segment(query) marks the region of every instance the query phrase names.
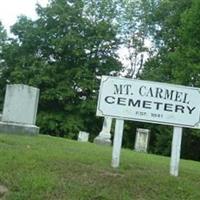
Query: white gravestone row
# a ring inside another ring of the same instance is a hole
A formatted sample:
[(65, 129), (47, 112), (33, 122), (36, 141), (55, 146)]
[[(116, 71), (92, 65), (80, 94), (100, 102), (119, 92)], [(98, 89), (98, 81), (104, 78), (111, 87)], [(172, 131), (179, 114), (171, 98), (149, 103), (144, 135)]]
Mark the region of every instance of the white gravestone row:
[[(142, 152), (147, 152), (149, 143), (150, 135), (150, 131), (149, 129), (145, 129), (137, 128), (136, 133), (135, 143), (134, 147), (135, 151)], [(111, 132), (112, 118), (110, 117), (105, 117), (103, 122), (103, 126), (101, 131), (98, 136), (94, 139), (94, 143), (104, 145), (111, 145), (111, 135), (110, 130)]]
[(39, 93), (39, 89), (37, 88), (21, 84), (14, 84), (10, 85), (7, 85), (2, 116), (2, 118), (0, 122), (0, 132), (9, 133), (22, 133), (35, 134), (39, 133), (39, 129), (40, 128), (35, 125), (36, 121), (36, 117), (38, 105)]

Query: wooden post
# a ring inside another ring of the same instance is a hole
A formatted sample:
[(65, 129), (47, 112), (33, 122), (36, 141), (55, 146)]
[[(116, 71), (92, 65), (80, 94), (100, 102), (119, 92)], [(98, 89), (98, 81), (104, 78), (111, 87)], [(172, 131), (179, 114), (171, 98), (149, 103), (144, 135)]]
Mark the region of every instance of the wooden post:
[(171, 155), (170, 170), (170, 174), (174, 176), (178, 176), (179, 172), (179, 166), (180, 156), (181, 148), (182, 132), (182, 127), (174, 127), (173, 132), (172, 146), (171, 151)]
[(124, 120), (118, 119), (116, 119), (115, 129), (114, 138), (112, 154), (112, 164), (111, 164), (113, 168), (115, 168), (119, 167), (120, 157), (121, 148), (122, 142), (123, 129), (124, 125)]

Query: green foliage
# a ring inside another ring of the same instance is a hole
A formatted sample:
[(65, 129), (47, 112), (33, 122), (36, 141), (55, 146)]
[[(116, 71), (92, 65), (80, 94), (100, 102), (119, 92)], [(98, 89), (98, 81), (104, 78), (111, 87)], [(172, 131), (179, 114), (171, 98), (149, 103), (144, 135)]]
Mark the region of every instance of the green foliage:
[[(0, 105), (2, 105), (6, 83), (22, 83), (35, 86), (40, 88), (39, 110), (37, 119), (37, 123), (41, 128), (41, 133), (46, 133), (57, 136), (67, 137), (75, 139), (79, 130), (91, 132), (91, 140), (99, 133), (102, 126), (102, 119), (95, 117), (96, 104), (101, 75), (119, 74), (123, 71), (126, 76), (131, 78), (135, 77), (146, 80), (151, 80), (200, 87), (200, 47), (200, 29), (200, 0), (143, 0), (139, 1), (117, 0), (50, 0), (48, 6), (44, 8), (37, 4), (38, 19), (34, 21), (24, 16), (20, 16), (12, 28), (12, 32), (16, 37), (8, 39), (2, 26), (0, 24), (0, 85), (2, 89), (0, 93)], [(151, 128), (150, 152), (169, 156), (171, 145), (172, 128), (135, 122), (126, 122), (123, 141), (123, 147), (133, 148), (136, 128)], [(184, 130), (182, 157), (188, 158), (199, 159), (200, 146), (198, 141), (200, 137), (199, 131), (193, 130), (188, 135), (188, 130)], [(115, 51), (120, 47), (128, 47), (127, 59), (130, 63), (129, 68), (122, 69)], [(148, 52), (150, 56), (143, 66), (146, 39), (151, 40), (153, 46)]]
[[(0, 21), (0, 66), (3, 65), (4, 60), (3, 57), (3, 49), (6, 44), (7, 39), (7, 35), (5, 30), (2, 25)], [(2, 79), (2, 75), (3, 71), (1, 67), (0, 68), (0, 84), (1, 84), (5, 81), (3, 80)], [(0, 98), (0, 110), (2, 109), (3, 105), (3, 98)], [(2, 88), (0, 91), (0, 97), (4, 96), (4, 92), (5, 92)]]
[[(200, 5), (200, 0), (185, 0), (181, 1), (177, 0), (168, 0), (170, 1), (160, 0), (161, 1), (156, 1), (158, 5), (148, 9), (146, 23), (149, 27), (149, 35), (153, 38), (155, 45), (155, 51), (145, 64), (143, 71), (140, 78), (150, 80), (180, 84), (190, 86), (200, 87), (200, 78), (199, 74), (200, 70), (200, 52), (199, 48), (200, 40), (199, 34), (200, 20), (200, 15), (199, 11)], [(199, 147), (200, 135), (198, 130), (184, 130), (182, 150), (182, 157), (199, 160), (199, 153), (193, 153), (200, 151)], [(165, 155), (169, 155), (170, 145), (170, 138), (169, 131), (171, 130), (166, 127), (165, 129), (161, 128), (157, 130), (161, 133), (157, 135), (155, 140), (157, 144), (153, 147), (153, 152), (157, 152)], [(194, 145), (194, 140), (195, 142), (195, 148)]]
[[(0, 45), (2, 46), (6, 40), (7, 39), (7, 35), (5, 30), (4, 29), (0, 21)], [(1, 49), (1, 51), (2, 51), (2, 50)]]
[(93, 5), (95, 1), (86, 1), (81, 0), (75, 1), (53, 0), (44, 8), (39, 5), (37, 7), (38, 19), (33, 21), (25, 16), (19, 17), (17, 23), (13, 25), (12, 32), (15, 36), (3, 49), (2, 57), (4, 61), (0, 66), (2, 72), (2, 78), (1, 87), (5, 87), (6, 83), (21, 83), (31, 85), (40, 88), (40, 94), (38, 118), (37, 123), (41, 128), (41, 132), (59, 136), (75, 138), (79, 130), (89, 131), (94, 135), (98, 133), (100, 127), (98, 127), (99, 121), (95, 116), (98, 89), (100, 83), (98, 77), (103, 74), (108, 74), (112, 71), (118, 71), (121, 65), (117, 59), (116, 50), (118, 48), (117, 29), (116, 25), (112, 24), (114, 6), (112, 1), (108, 1), (98, 2), (99, 10), (94, 10)]

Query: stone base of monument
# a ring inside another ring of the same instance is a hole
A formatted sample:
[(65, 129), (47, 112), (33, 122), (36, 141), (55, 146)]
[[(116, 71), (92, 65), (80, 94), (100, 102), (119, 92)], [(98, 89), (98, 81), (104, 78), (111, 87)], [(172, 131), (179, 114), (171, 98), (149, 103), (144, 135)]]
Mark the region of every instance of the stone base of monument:
[(94, 140), (93, 142), (96, 144), (105, 145), (111, 146), (111, 140), (108, 138), (103, 137), (99, 136), (97, 136)]
[(39, 134), (39, 127), (38, 127), (34, 125), (20, 124), (16, 123), (12, 123), (4, 122), (0, 121), (0, 133), (3, 133), (18, 134), (35, 135)]

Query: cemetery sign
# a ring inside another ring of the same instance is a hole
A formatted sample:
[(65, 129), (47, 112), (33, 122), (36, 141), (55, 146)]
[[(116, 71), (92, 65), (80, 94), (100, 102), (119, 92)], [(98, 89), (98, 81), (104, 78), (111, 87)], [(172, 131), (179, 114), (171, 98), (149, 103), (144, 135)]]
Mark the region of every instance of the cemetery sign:
[(200, 88), (188, 87), (178, 85), (146, 81), (123, 78), (107, 76), (102, 76), (97, 109), (97, 116), (109, 116), (115, 118), (129, 120), (139, 121), (162, 124), (184, 127), (195, 128), (200, 128)]

